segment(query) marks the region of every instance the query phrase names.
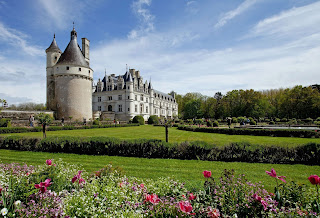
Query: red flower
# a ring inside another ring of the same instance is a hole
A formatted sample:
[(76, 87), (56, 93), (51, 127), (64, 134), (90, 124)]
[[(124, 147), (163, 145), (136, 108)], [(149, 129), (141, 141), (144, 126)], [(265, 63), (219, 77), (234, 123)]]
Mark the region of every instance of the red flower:
[(308, 178), (311, 183), (311, 184), (315, 185), (320, 184), (320, 180), (319, 176), (315, 175), (312, 175), (309, 177)]
[(35, 188), (40, 189), (40, 190), (43, 194), (47, 189), (47, 187), (51, 185), (53, 183), (50, 183), (51, 179), (46, 179), (45, 182), (40, 182), (40, 184), (35, 184), (35, 186), (34, 184)]
[(187, 201), (183, 201), (179, 202), (179, 207), (181, 211), (186, 213), (190, 213), (192, 210), (193, 209), (191, 204)]
[(82, 171), (78, 171), (78, 174), (73, 177), (72, 179), (72, 183), (73, 183), (78, 180), (79, 184), (84, 183), (85, 183), (85, 181), (82, 177), (81, 179), (81, 175), (80, 175)]
[(3, 189), (4, 188), (0, 187), (0, 195), (1, 193)]
[(52, 161), (53, 160), (50, 159), (46, 160), (46, 164), (50, 166), (51, 164), (52, 166)]
[(194, 193), (190, 193), (189, 196), (189, 200), (193, 200), (197, 197), (196, 196), (192, 194)]
[(211, 171), (203, 171), (203, 174), (205, 178), (210, 178), (212, 174)]
[(272, 167), (271, 172), (267, 171), (266, 172), (267, 174), (282, 181), (286, 183), (285, 179), (283, 179), (287, 177), (283, 176), (278, 176), (277, 177), (276, 172)]
[(207, 209), (207, 216), (211, 218), (216, 218), (220, 217), (220, 214), (218, 209), (213, 209), (209, 206)]
[(153, 204), (156, 204), (160, 202), (160, 200), (156, 194), (152, 194), (152, 195), (147, 194), (146, 197), (146, 202), (149, 202)]
[(144, 188), (144, 184), (143, 183), (139, 185), (141, 186), (139, 187)]

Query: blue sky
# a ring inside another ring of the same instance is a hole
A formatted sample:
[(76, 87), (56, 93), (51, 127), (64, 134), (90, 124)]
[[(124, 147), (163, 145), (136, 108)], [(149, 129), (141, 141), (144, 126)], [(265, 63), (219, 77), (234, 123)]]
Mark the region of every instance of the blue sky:
[(260, 90), (292, 87), (296, 85), (320, 84), (320, 1), (308, 0), (107, 0), (0, 0), (0, 98), (7, 100), (9, 104), (27, 102), (46, 103), (46, 59), (45, 50), (50, 44), (55, 32), (58, 45), (63, 52), (69, 41), (73, 21), (78, 34), (78, 44), (83, 36), (90, 40), (90, 64), (94, 72), (94, 81), (103, 77), (105, 71), (119, 75), (125, 73), (126, 65), (140, 71), (145, 81), (151, 78), (154, 89), (164, 92), (175, 91), (180, 94), (191, 92), (199, 92), (212, 97), (218, 91), (225, 93), (234, 89), (251, 89)]

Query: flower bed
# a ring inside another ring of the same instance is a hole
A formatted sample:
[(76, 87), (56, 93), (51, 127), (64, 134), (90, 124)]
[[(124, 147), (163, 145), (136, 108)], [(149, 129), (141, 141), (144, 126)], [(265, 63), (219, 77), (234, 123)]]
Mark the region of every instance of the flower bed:
[(311, 175), (308, 179), (317, 187), (308, 188), (304, 185), (298, 185), (293, 182), (287, 183), (284, 176), (278, 176), (274, 169), (266, 173), (275, 178), (275, 193), (270, 193), (264, 189), (261, 183), (254, 184), (246, 180), (245, 175), (235, 176), (233, 170), (225, 170), (220, 177), (211, 171), (203, 171), (204, 185), (200, 190), (187, 190), (182, 183), (168, 178), (160, 178), (156, 180), (143, 180), (132, 177), (127, 178), (119, 168), (115, 168), (110, 165), (92, 174), (82, 171), (78, 166), (65, 163), (61, 161), (47, 160), (45, 164), (38, 166), (21, 166), (17, 164), (0, 164), (0, 186), (1, 198), (0, 203), (1, 215), (5, 217), (218, 217), (222, 216), (237, 217), (253, 217), (270, 216), (274, 217), (295, 216), (316, 216), (319, 212), (319, 196), (316, 191), (320, 182), (318, 175)]

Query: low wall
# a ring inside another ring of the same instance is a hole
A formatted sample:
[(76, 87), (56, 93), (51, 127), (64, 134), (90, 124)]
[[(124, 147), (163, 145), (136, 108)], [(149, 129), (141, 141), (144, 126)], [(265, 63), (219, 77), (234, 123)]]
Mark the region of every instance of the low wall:
[(49, 114), (49, 115), (53, 117), (54, 113), (53, 111), (24, 111), (6, 110), (2, 110), (0, 114), (0, 118), (8, 118), (12, 120), (12, 121), (19, 120), (23, 120), (28, 121), (30, 116), (31, 115), (35, 116), (41, 113)]

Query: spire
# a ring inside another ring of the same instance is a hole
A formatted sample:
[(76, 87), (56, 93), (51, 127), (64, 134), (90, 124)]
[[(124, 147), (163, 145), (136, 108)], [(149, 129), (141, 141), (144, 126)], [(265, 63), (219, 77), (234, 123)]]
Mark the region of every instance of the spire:
[(46, 52), (57, 52), (62, 53), (56, 42), (55, 37), (55, 33), (53, 39), (53, 40), (51, 44), (46, 50)]
[(133, 82), (133, 80), (131, 74), (132, 73), (128, 73), (128, 77), (127, 81), (129, 82)]
[(151, 82), (151, 78), (150, 76), (150, 80), (149, 84), (148, 89), (153, 89)]
[(73, 23), (73, 30), (71, 32), (71, 40), (75, 39), (76, 41), (77, 37), (77, 33), (74, 26), (74, 21)]

